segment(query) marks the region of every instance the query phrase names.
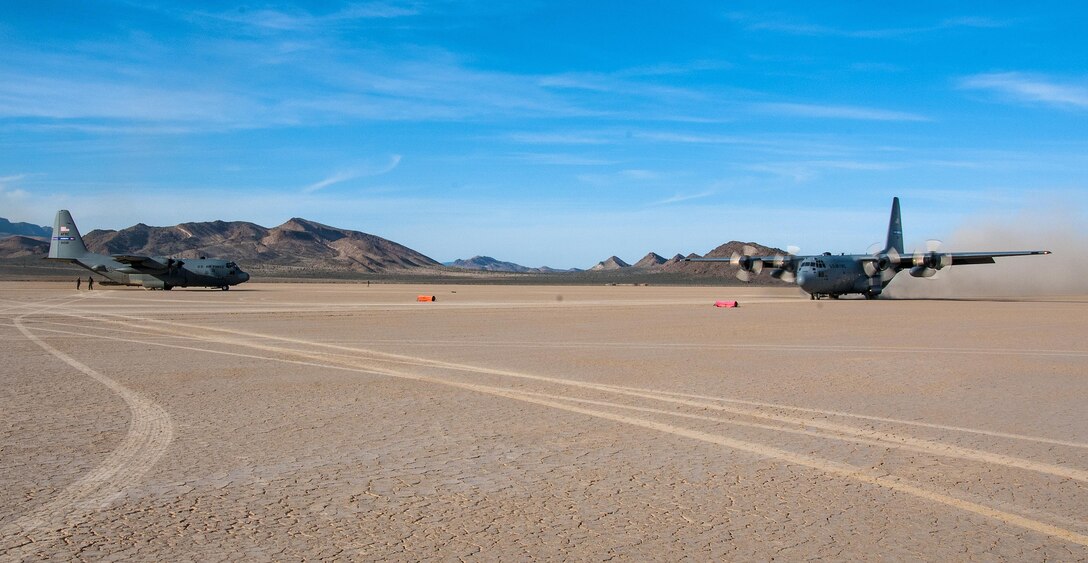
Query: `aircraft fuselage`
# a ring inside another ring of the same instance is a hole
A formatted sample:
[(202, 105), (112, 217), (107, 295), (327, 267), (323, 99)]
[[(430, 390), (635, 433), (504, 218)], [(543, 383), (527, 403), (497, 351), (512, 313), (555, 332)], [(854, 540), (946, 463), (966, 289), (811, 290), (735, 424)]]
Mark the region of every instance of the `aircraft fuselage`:
[[(110, 260), (114, 264), (100, 264), (90, 269), (121, 285), (133, 285), (153, 289), (168, 289), (174, 287), (217, 287), (224, 288), (248, 281), (249, 275), (239, 269), (235, 263), (226, 260), (205, 258), (184, 260), (181, 266), (167, 269), (160, 273), (140, 273), (130, 266)], [(160, 262), (167, 263), (169, 258), (157, 258)]]
[[(234, 262), (220, 259), (185, 259), (180, 266), (167, 268), (160, 272), (150, 273), (139, 273), (132, 266), (124, 264), (103, 255), (94, 255), (81, 258), (67, 260), (100, 275), (119, 285), (138, 286), (150, 289), (170, 289), (174, 287), (208, 287), (225, 288), (248, 281), (249, 274), (240, 270)], [(164, 264), (174, 263), (170, 258), (156, 258)]]
[[(796, 270), (796, 283), (806, 292), (815, 296), (834, 296), (853, 293), (864, 293), (870, 289), (871, 278), (866, 273), (858, 257), (851, 255), (825, 255), (807, 256), (802, 259)], [(880, 283), (881, 289), (890, 283), (890, 279)]]

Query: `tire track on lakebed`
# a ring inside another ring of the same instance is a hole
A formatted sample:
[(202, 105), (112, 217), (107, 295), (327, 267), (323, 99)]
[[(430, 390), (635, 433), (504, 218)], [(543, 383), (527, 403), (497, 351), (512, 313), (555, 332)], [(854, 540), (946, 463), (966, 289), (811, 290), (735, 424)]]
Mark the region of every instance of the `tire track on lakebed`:
[[(800, 454), (762, 443), (743, 440), (598, 408), (606, 405), (563, 394), (538, 393), (426, 375), (403, 368), (428, 368), (470, 374), (496, 376), (585, 389), (762, 419), (776, 425), (721, 419), (720, 422), (843, 441), (866, 443), (1032, 471), (1084, 482), (1088, 479), (1088, 472), (1075, 468), (1054, 465), (885, 432), (853, 427), (845, 424), (814, 420), (688, 399), (665, 392), (592, 383), (461, 364), (243, 331), (111, 314), (93, 318), (75, 313), (60, 313), (67, 316), (95, 322), (131, 327), (140, 338), (98, 337), (148, 344), (380, 375), (454, 387), (649, 429), (681, 437), (722, 446), (782, 462), (804, 466), (836, 476), (878, 486), (1045, 534), (1088, 547), (1088, 535), (1025, 516), (927, 489), (904, 479), (809, 454)], [(244, 348), (278, 355), (243, 354), (146, 340), (149, 330), (165, 335), (214, 344)], [(1083, 521), (1065, 519), (1071, 528), (1084, 527)], [(621, 408), (637, 410), (641, 407), (616, 404)], [(788, 405), (762, 404), (788, 410)], [(1019, 439), (1033, 439), (1028, 436), (1010, 435)], [(840, 417), (851, 414), (835, 411)], [(782, 425), (797, 425), (800, 430)]]
[(60, 537), (59, 531), (66, 527), (69, 520), (107, 505), (127, 488), (139, 482), (144, 474), (160, 459), (173, 439), (173, 424), (169, 415), (160, 405), (54, 347), (35, 334), (23, 320), (30, 317), (43, 314), (56, 307), (72, 303), (68, 301), (44, 307), (13, 317), (12, 323), (26, 338), (79, 372), (100, 383), (124, 401), (130, 413), (128, 430), (120, 443), (101, 463), (56, 494), (46, 502), (20, 517), (0, 531), (3, 542), (0, 546), (0, 554), (12, 555), (50, 537)]

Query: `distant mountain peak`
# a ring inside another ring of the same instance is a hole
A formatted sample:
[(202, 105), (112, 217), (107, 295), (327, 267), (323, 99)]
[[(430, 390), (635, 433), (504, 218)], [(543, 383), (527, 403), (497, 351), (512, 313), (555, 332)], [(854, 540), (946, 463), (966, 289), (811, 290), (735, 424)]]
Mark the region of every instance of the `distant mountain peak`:
[(649, 252), (647, 255), (634, 264), (634, 267), (639, 268), (649, 269), (658, 267), (667, 262), (668, 260), (654, 252)]
[(535, 269), (510, 262), (501, 261), (491, 257), (478, 255), (468, 259), (459, 259), (447, 265), (453, 267), (471, 270), (495, 271), (504, 272), (526, 272), (535, 271)]
[(730, 257), (735, 252), (743, 255), (745, 247), (749, 246), (755, 249), (757, 255), (771, 256), (781, 254), (786, 254), (785, 251), (774, 247), (770, 247), (754, 242), (745, 242), (732, 240), (715, 248), (707, 253), (704, 257)]
[(325, 229), (330, 229), (339, 230), (327, 225), (297, 217), (293, 217), (281, 224), (277, 228), (288, 230)]
[(600, 262), (596, 265), (590, 268), (589, 271), (608, 271), (617, 270), (630, 267), (630, 265), (614, 255)]

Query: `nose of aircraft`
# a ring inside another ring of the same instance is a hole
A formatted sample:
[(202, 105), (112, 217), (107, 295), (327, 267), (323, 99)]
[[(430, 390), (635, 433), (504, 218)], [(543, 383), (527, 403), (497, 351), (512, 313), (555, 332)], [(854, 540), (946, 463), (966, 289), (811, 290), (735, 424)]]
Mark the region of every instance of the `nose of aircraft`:
[(240, 271), (238, 275), (239, 275), (240, 282), (245, 282), (249, 280), (250, 279), (250, 275), (248, 273)]

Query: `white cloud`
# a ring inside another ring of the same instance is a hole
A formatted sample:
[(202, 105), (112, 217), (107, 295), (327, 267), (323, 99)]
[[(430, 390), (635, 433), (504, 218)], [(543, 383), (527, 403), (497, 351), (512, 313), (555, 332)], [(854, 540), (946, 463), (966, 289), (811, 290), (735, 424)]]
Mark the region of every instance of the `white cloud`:
[(302, 190), (303, 193), (312, 193), (332, 185), (340, 183), (360, 177), (368, 177), (379, 176), (390, 172), (398, 166), (402, 159), (401, 155), (392, 155), (386, 164), (379, 166), (367, 166), (351, 170), (337, 172), (324, 179), (306, 186)]
[(568, 166), (598, 166), (615, 165), (617, 161), (609, 159), (597, 158), (581, 155), (557, 153), (541, 153), (526, 152), (522, 153), (511, 154), (511, 158), (523, 161), (549, 165)]
[(0, 177), (0, 216), (15, 222), (24, 221), (36, 224), (43, 224), (30, 211), (33, 202), (30, 194), (25, 190), (14, 185), (31, 175), (26, 173)]
[(219, 13), (195, 13), (196, 17), (241, 24), (272, 31), (304, 31), (349, 23), (356, 20), (379, 19), (389, 19), (417, 15), (419, 10), (384, 2), (368, 2), (352, 4), (338, 11), (321, 15), (302, 10), (289, 11), (272, 9), (241, 10)]
[(5, 187), (10, 183), (19, 181), (29, 176), (28, 174), (15, 174), (17, 175), (12, 175), (0, 177), (0, 188)]
[(651, 203), (652, 206), (665, 205), (700, 199), (715, 195), (717, 192), (713, 190), (707, 190), (699, 193), (683, 194), (677, 194), (671, 197), (655, 202)]
[(1014, 101), (1030, 103), (1039, 103), (1069, 109), (1088, 109), (1088, 86), (1061, 84), (1043, 77), (1013, 72), (980, 74), (966, 77), (959, 80), (959, 87), (963, 89), (988, 91)]
[(359, 173), (349, 172), (338, 172), (324, 179), (307, 186), (302, 189), (303, 193), (311, 193), (329, 186), (358, 177)]
[(930, 121), (927, 117), (919, 114), (859, 106), (848, 106), (790, 103), (760, 103), (753, 106), (756, 110), (768, 113), (785, 116), (811, 118), (825, 118), (876, 121)]
[(571, 132), (567, 133), (561, 132), (531, 133), (526, 132), (510, 134), (509, 139), (515, 142), (527, 144), (583, 145), (594, 145), (611, 143), (619, 140), (621, 136), (597, 132)]
[(823, 172), (830, 170), (842, 170), (854, 172), (873, 171), (885, 171), (903, 167), (900, 165), (884, 162), (849, 160), (809, 160), (807, 161), (773, 162), (765, 162), (746, 166), (746, 170), (788, 178), (797, 183), (808, 182), (821, 176)]
[(942, 21), (939, 27), (947, 28), (962, 27), (987, 29), (988, 28), (999, 28), (1008, 27), (1009, 23), (991, 18), (982, 16), (962, 16), (960, 17), (950, 18)]
[(745, 24), (748, 29), (753, 30), (778, 32), (792, 35), (841, 37), (865, 39), (880, 39), (905, 37), (957, 28), (995, 28), (1006, 27), (1007, 23), (985, 17), (968, 16), (948, 18), (931, 25), (925, 25), (914, 27), (900, 27), (857, 29), (848, 29), (800, 21), (791, 18), (787, 15), (778, 14), (773, 17), (752, 15), (741, 13), (733, 13), (728, 16), (735, 21)]
[(127, 79), (90, 78), (71, 68), (72, 75), (60, 69), (55, 76), (21, 73), (6, 73), (5, 78), (0, 84), (0, 117), (68, 119), (117, 119), (159, 122), (193, 121), (220, 124), (238, 120), (238, 115), (248, 116), (253, 114), (254, 105), (252, 101), (226, 92), (174, 87), (135, 82)]

